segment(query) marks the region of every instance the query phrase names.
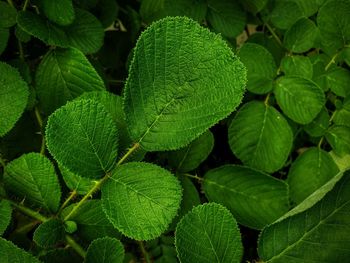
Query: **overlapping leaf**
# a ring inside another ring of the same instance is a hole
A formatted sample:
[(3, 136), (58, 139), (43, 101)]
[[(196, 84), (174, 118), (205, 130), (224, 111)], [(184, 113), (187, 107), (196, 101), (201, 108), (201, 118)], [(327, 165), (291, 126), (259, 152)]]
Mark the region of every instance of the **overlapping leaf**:
[(66, 26), (72, 23), (75, 17), (75, 14), (73, 5), (72, 0), (62, 0), (58, 1), (44, 0), (39, 0), (39, 4), (42, 9), (44, 13), (49, 19), (57, 24), (62, 26)]
[(21, 249), (16, 246), (11, 242), (4, 239), (0, 237), (0, 258), (2, 263), (39, 263), (41, 262), (29, 253)]
[(313, 75), (313, 65), (309, 58), (310, 57), (300, 56), (287, 56), (282, 59), (281, 64), (281, 71), (283, 71), (284, 72), (286, 76), (294, 76), (303, 77), (307, 79), (312, 79)]
[(0, 236), (3, 235), (11, 220), (12, 210), (10, 203), (5, 200), (0, 200)]
[(98, 262), (109, 263), (122, 263), (124, 258), (124, 249), (122, 244), (119, 240), (114, 238), (106, 237), (107, 238), (102, 238), (94, 240), (90, 245), (87, 251), (85, 262), (88, 263), (94, 263)]
[(41, 224), (35, 231), (33, 235), (33, 239), (36, 244), (42, 247), (51, 247), (64, 240), (65, 234), (63, 222), (57, 219), (51, 219)]

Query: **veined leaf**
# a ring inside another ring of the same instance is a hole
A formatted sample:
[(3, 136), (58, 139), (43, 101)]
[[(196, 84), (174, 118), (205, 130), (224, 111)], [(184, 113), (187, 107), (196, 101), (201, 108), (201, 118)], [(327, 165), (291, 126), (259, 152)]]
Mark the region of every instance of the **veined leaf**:
[(16, 19), (17, 13), (16, 9), (4, 1), (0, 1), (0, 28), (8, 28), (16, 24)]
[(288, 176), (288, 183), (290, 187), (290, 196), (293, 201), (298, 204), (315, 191), (330, 180), (334, 176), (339, 173), (339, 170), (332, 158), (328, 153), (320, 149), (316, 148), (310, 148), (299, 156), (292, 165), (289, 171)]
[(72, 0), (62, 0), (58, 1), (44, 0), (39, 0), (39, 4), (45, 15), (53, 22), (54, 22), (59, 25), (64, 26), (70, 25), (73, 21), (75, 17), (75, 14), (73, 5)]
[(101, 177), (112, 169), (115, 163), (117, 157), (118, 137), (117, 130), (110, 115), (101, 104), (91, 100), (82, 99), (69, 102), (64, 106), (55, 111), (49, 118), (46, 128), (47, 147), (58, 163), (66, 167), (72, 172), (84, 177), (93, 178), (97, 178)]
[(158, 236), (165, 231), (175, 216), (180, 205), (181, 197), (181, 187), (177, 179), (168, 171), (153, 164), (145, 163), (130, 162), (121, 166), (114, 170), (110, 178), (102, 188), (102, 202), (104, 211), (111, 222), (120, 232), (127, 236), (137, 240), (149, 240)]
[(337, 125), (341, 125), (345, 126), (350, 127), (350, 96), (346, 97), (341, 108), (336, 110), (333, 120), (333, 122)]
[(171, 150), (183, 147), (201, 134), (211, 126), (231, 113), (240, 102), (242, 98), (246, 76), (245, 68), (220, 37), (210, 32), (192, 20), (184, 17), (168, 17), (152, 24), (141, 36), (138, 40), (125, 89), (125, 94), (124, 108), (131, 138), (135, 141), (140, 143), (145, 150), (152, 151)]
[(52, 113), (54, 110), (63, 105), (68, 101), (77, 97), (83, 93), (88, 91), (101, 90), (105, 89), (104, 84), (101, 78), (87, 59), (82, 52), (76, 49), (70, 48), (68, 49), (53, 49), (48, 52), (40, 63), (36, 72), (36, 86), (35, 86), (41, 107), (46, 113)]
[(251, 101), (243, 106), (232, 121), (228, 131), (229, 144), (232, 151), (245, 165), (268, 172), (273, 172), (279, 170), (284, 164), (287, 159), (292, 147), (293, 137), (292, 131), (288, 123), (283, 116), (273, 107), (263, 103), (264, 102)]
[(175, 234), (175, 244), (180, 262), (187, 263), (199, 262), (206, 263), (217, 263), (226, 262), (237, 263), (241, 262), (242, 252), (242, 246), (240, 232), (236, 221), (230, 212), (226, 208), (221, 205), (213, 203), (196, 206), (192, 211), (185, 215), (178, 225)]
[(326, 138), (328, 142), (332, 147), (335, 153), (341, 156), (345, 155), (346, 154), (350, 154), (350, 128), (346, 126), (337, 126), (337, 125), (329, 128), (326, 133)]
[(321, 111), (316, 117), (316, 118), (312, 120), (312, 122), (308, 124), (303, 127), (304, 129), (310, 136), (317, 137), (323, 136), (326, 132), (328, 128), (329, 124), (330, 117), (326, 108), (325, 108), (321, 110)]
[(0, 136), (4, 136), (7, 132), (11, 130), (24, 111), (28, 100), (29, 92), (27, 84), (23, 80), (18, 71), (14, 68), (4, 63), (0, 62), (0, 86), (1, 90), (0, 95)]
[(204, 177), (203, 189), (208, 200), (222, 204), (229, 209), (239, 223), (254, 229), (261, 229), (274, 221), (288, 211), (289, 207), (288, 194), (288, 187), (286, 183), (259, 171), (247, 167), (231, 165), (226, 165), (215, 169), (208, 171)]
[(277, 80), (276, 85), (274, 91), (276, 98), (278, 104), (286, 115), (294, 121), (301, 124), (306, 124), (311, 122), (319, 113), (325, 104), (325, 96), (323, 90), (316, 84), (310, 80), (298, 77), (282, 77)]
[(9, 203), (5, 200), (0, 200), (0, 237), (4, 233), (10, 222), (11, 221), (12, 209)]
[(21, 249), (16, 246), (11, 242), (4, 239), (0, 237), (0, 255), (1, 263), (39, 263), (41, 262), (29, 253)]
[[(349, 224), (350, 212), (350, 177), (348, 173), (337, 184), (332, 191), (327, 194), (324, 198), (311, 208), (301, 213), (294, 215), (265, 228), (260, 237), (258, 251), (261, 258), (264, 262), (271, 263), (308, 262), (325, 262), (329, 263), (346, 262), (350, 255), (349, 247), (350, 245), (350, 229)], [(317, 251), (317, 253), (310, 253), (310, 251)]]
[(103, 238), (102, 238), (94, 240), (90, 245), (87, 251), (85, 262), (88, 263), (94, 263), (98, 262), (105, 263), (122, 263), (124, 259), (124, 248), (122, 244), (118, 239), (107, 237)]
[(294, 23), (304, 16), (303, 13), (302, 9), (300, 7), (295, 1), (291, 0), (285, 0), (281, 1), (276, 1), (276, 3), (273, 10), (271, 11), (270, 16), (271, 22), (277, 27), (281, 29), (287, 29), (291, 27)]
[(350, 96), (350, 88), (348, 84), (349, 84), (350, 80), (350, 71), (346, 69), (339, 67), (335, 67), (332, 69), (328, 71), (330, 72), (327, 72), (325, 77), (326, 77), (327, 84), (331, 91), (337, 95), (337, 96), (344, 97)]
[(59, 206), (61, 194), (60, 186), (53, 165), (49, 159), (38, 153), (28, 153), (30, 154), (25, 154), (7, 164), (5, 168), (4, 179), (5, 185), (7, 190), (15, 194), (17, 197), (25, 199), (25, 201), (38, 207), (42, 207), (53, 212), (56, 212)]
[(58, 243), (59, 242), (63, 241), (65, 236), (65, 232), (63, 222), (57, 219), (51, 219), (41, 224), (35, 231), (33, 235), (33, 239), (39, 246), (47, 248), (48, 247), (52, 247)]
[(95, 184), (94, 180), (89, 178), (83, 177), (79, 175), (72, 172), (64, 166), (60, 165), (59, 168), (61, 172), (64, 181), (69, 189), (78, 193), (76, 194), (84, 195), (89, 192), (89, 191)]
[(302, 77), (308, 79), (312, 79), (313, 75), (313, 65), (310, 60), (309, 57), (296, 55), (298, 56), (287, 56), (282, 59), (281, 64), (281, 69), (285, 74), (285, 75), (289, 77), (289, 76)]

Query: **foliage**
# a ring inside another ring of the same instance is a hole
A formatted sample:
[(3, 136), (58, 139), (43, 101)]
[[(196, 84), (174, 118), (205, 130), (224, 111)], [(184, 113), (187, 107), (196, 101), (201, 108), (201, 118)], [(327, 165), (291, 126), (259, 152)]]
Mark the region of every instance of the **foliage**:
[(178, 0), (145, 0), (137, 1), (115, 0), (0, 0), (0, 262), (79, 262), (131, 263), (136, 262), (221, 262), (265, 262), (278, 263), (301, 262), (347, 262), (350, 255), (350, 85), (350, 0)]

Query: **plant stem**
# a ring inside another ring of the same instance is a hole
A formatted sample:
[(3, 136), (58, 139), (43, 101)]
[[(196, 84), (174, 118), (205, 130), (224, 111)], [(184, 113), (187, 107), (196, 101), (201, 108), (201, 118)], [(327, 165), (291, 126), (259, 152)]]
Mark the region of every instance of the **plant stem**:
[(15, 8), (14, 4), (12, 0), (7, 0), (8, 4), (12, 7)]
[(142, 241), (138, 241), (141, 251), (146, 262), (147, 263), (151, 263), (151, 260), (149, 255), (146, 249), (145, 248), (145, 247)]
[(44, 155), (45, 153), (45, 137), (43, 131), (43, 121), (39, 111), (38, 107), (35, 107), (35, 114), (39, 127), (40, 127), (42, 139), (41, 144), (40, 154)]
[(15, 208), (24, 214), (41, 222), (45, 222), (49, 220), (50, 219), (46, 217), (38, 212), (33, 210), (29, 208), (24, 206), (25, 205), (18, 204), (15, 202), (11, 200), (7, 199), (4, 200), (6, 200)]
[(193, 175), (185, 173), (186, 174), (182, 174), (184, 175), (191, 178), (201, 181), (204, 181), (204, 179), (200, 177), (196, 176), (198, 175)]
[(75, 250), (80, 256), (84, 258), (86, 257), (86, 253), (84, 249), (70, 236), (68, 235), (65, 236), (67, 244)]
[(333, 56), (327, 65), (326, 64), (325, 71), (327, 71), (332, 64), (335, 63), (335, 60), (341, 52), (340, 51), (335, 54)]
[(59, 209), (58, 213), (56, 214), (60, 214), (62, 211), (69, 203), (77, 194), (77, 191), (75, 190), (73, 190), (64, 202)]
[(324, 137), (322, 136), (318, 144), (318, 148), (321, 149), (323, 141), (324, 141)]
[(275, 39), (279, 45), (283, 47), (282, 41), (280, 39), (274, 31), (272, 27), (267, 23), (265, 23), (265, 25), (271, 34)]
[(268, 93), (264, 101), (264, 103), (266, 107), (269, 106), (269, 101), (271, 93)]
[(26, 11), (27, 8), (29, 3), (29, 0), (26, 0), (25, 2), (22, 10), (25, 11)]
[(19, 228), (14, 231), (16, 233), (27, 233), (31, 230), (37, 225), (41, 222), (37, 220), (30, 222), (27, 224)]
[(117, 166), (121, 165), (134, 151), (138, 149), (140, 145), (139, 143), (135, 143), (122, 158), (117, 162)]

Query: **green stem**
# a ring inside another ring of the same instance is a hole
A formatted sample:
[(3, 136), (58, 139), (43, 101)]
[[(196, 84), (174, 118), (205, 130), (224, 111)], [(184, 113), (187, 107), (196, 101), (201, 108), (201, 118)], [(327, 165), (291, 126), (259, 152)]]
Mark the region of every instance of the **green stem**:
[(326, 64), (325, 71), (327, 71), (332, 64), (335, 63), (336, 58), (338, 57), (341, 52), (340, 51), (335, 54), (333, 56), (327, 65)]
[(269, 101), (271, 93), (268, 93), (264, 101), (264, 103), (266, 107), (269, 106)]
[(67, 244), (78, 253), (81, 257), (85, 258), (86, 256), (86, 252), (72, 237), (68, 235), (65, 236)]
[(66, 199), (59, 209), (58, 213), (56, 214), (60, 214), (63, 210), (76, 195), (77, 195), (77, 191), (75, 190), (74, 189)]
[(12, 7), (15, 8), (14, 4), (12, 0), (7, 0), (8, 4)]
[(40, 154), (45, 155), (45, 137), (43, 131), (43, 121), (39, 111), (38, 107), (35, 107), (35, 115), (39, 126), (41, 131), (42, 140), (41, 143)]
[(122, 158), (117, 162), (117, 166), (121, 165), (127, 158), (129, 158), (130, 155), (139, 148), (140, 144), (139, 143), (135, 143)]
[(6, 163), (5, 161), (2, 157), (0, 153), (0, 155), (0, 164), (4, 169), (6, 165)]
[(31, 230), (37, 225), (41, 222), (37, 220), (30, 222), (27, 224), (19, 228), (14, 231), (16, 233), (23, 233), (21, 234), (27, 233)]
[(322, 136), (318, 144), (318, 148), (321, 149), (322, 148), (322, 144), (324, 140), (324, 137)]
[(182, 174), (190, 178), (197, 179), (195, 180), (203, 181), (204, 179), (200, 177), (196, 176), (198, 175), (193, 175), (185, 173), (186, 174)]
[(138, 241), (141, 251), (146, 262), (147, 263), (151, 263), (151, 260), (149, 255), (146, 249), (145, 248), (144, 243), (142, 241)]
[(25, 11), (26, 11), (27, 8), (29, 4), (29, 0), (26, 0), (25, 2), (22, 10)]
[(265, 23), (265, 25), (271, 34), (275, 39), (279, 45), (283, 47), (282, 41), (280, 39), (274, 31), (272, 27), (267, 23)]
[(16, 209), (24, 214), (41, 222), (45, 222), (49, 220), (50, 219), (46, 217), (38, 212), (33, 210), (29, 208), (24, 206), (25, 205), (18, 204), (8, 199), (4, 199), (6, 200)]

